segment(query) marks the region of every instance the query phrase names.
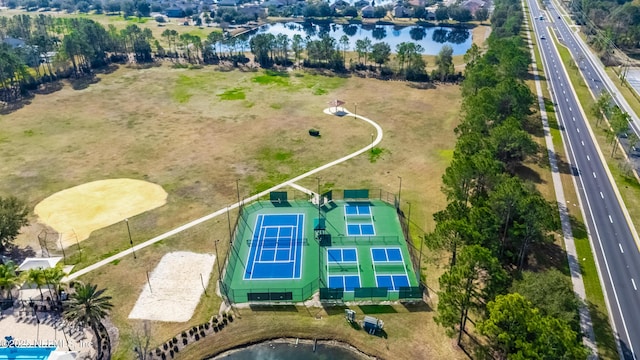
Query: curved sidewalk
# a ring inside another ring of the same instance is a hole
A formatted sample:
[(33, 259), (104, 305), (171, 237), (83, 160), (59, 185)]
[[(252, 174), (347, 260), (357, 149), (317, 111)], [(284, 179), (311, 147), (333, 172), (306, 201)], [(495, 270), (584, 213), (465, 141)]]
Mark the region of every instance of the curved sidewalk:
[(360, 115), (356, 115), (341, 107), (332, 107), (324, 110), (324, 113), (329, 115), (346, 117), (351, 116), (366, 122), (373, 126), (377, 132), (377, 136), (373, 142), (359, 150), (307, 172), (245, 199), (241, 202), (230, 205), (217, 211), (176, 228), (114, 255), (102, 260), (71, 274), (63, 279), (64, 282), (68, 282), (99, 268), (107, 264), (169, 237), (223, 214), (231, 210), (239, 207), (242, 203), (254, 201), (272, 192), (285, 186), (290, 186), (296, 182), (340, 163), (344, 162), (365, 152), (371, 149), (381, 142), (383, 137), (383, 130), (376, 122)]

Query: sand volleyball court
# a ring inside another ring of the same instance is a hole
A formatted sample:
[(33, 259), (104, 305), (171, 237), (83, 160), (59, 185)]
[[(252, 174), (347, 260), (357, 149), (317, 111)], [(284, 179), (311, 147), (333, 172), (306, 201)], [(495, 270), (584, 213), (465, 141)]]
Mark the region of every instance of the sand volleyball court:
[(63, 190), (48, 197), (36, 205), (34, 211), (40, 222), (49, 226), (60, 233), (63, 246), (68, 247), (79, 241), (87, 239), (94, 230), (106, 227), (149, 210), (162, 206), (166, 203), (167, 194), (161, 186), (146, 181), (130, 179), (108, 179), (87, 183)]
[(170, 322), (186, 322), (191, 318), (204, 290), (202, 286), (207, 286), (213, 266), (216, 260), (215, 255), (211, 254), (200, 254), (189, 252), (174, 252), (164, 255), (158, 265), (149, 276), (149, 282), (144, 284), (142, 291), (136, 303), (129, 316), (130, 319), (141, 319)]

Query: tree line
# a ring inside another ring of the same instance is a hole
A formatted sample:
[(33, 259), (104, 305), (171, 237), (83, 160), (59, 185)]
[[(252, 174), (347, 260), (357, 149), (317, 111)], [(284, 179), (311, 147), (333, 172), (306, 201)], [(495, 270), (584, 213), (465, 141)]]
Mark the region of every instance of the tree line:
[(634, 2), (611, 0), (583, 0), (579, 1), (572, 1), (568, 4), (578, 24), (583, 25), (581, 30), (590, 36), (590, 42), (595, 49), (602, 52), (604, 60), (607, 60), (612, 43), (621, 48), (634, 53), (638, 51), (640, 42), (640, 4)]
[(27, 95), (42, 84), (53, 82), (61, 78), (80, 77), (93, 74), (94, 69), (103, 67), (111, 63), (140, 62), (153, 62), (152, 45), (158, 46), (149, 29), (143, 29), (134, 24), (119, 30), (112, 25), (107, 28), (92, 20), (83, 18), (59, 18), (41, 14), (35, 18), (25, 14), (11, 17), (0, 17), (0, 39), (12, 38), (18, 44), (11, 44), (3, 41), (0, 45), (0, 101), (13, 102)]
[[(531, 252), (553, 246), (551, 233), (559, 228), (556, 206), (546, 201), (531, 182), (524, 180), (518, 175), (526, 159), (536, 156), (540, 150), (527, 131), (533, 126), (530, 122), (535, 97), (524, 82), (530, 63), (530, 55), (519, 33), (523, 18), (520, 2), (516, 0), (496, 0), (492, 23), (493, 30), (483, 55), (475, 45), (464, 55), (467, 64), (462, 85), (463, 102), (461, 123), (455, 130), (458, 137), (451, 163), (443, 176), (443, 191), (448, 201), (446, 208), (434, 214), (435, 228), (425, 239), (430, 248), (447, 251), (450, 256), (447, 270), (439, 279), (438, 305), (436, 321), (462, 344), (464, 333), (472, 337), (484, 336), (486, 346), (477, 346), (478, 354), (488, 358), (585, 359), (588, 351), (582, 346), (578, 317), (578, 301), (566, 276), (556, 270), (534, 272), (526, 271)], [(468, 328), (469, 319), (475, 319), (473, 331)]]
[[(229, 61), (235, 66), (250, 62), (244, 53), (249, 50), (255, 57), (255, 61), (264, 67), (297, 65), (314, 68), (325, 68), (340, 72), (366, 70), (385, 78), (392, 77), (415, 81), (427, 81), (432, 78), (442, 81), (456, 81), (463, 74), (454, 72), (451, 46), (444, 45), (434, 64), (436, 69), (429, 74), (426, 69), (427, 64), (421, 54), (423, 50), (421, 46), (412, 42), (400, 43), (395, 50), (397, 54), (393, 58), (390, 46), (384, 42), (373, 43), (371, 39), (358, 40), (354, 49), (349, 48), (349, 39), (346, 35), (337, 40), (324, 33), (317, 41), (295, 35), (292, 40), (286, 35), (258, 34), (249, 41), (239, 36), (231, 36), (228, 32), (212, 31), (204, 40), (199, 36), (167, 29), (161, 35), (163, 44), (153, 36), (150, 29), (131, 24), (121, 30), (110, 24), (107, 28), (92, 20), (84, 18), (61, 18), (40, 14), (34, 17), (24, 14), (11, 17), (0, 17), (0, 39), (12, 38), (20, 44), (0, 43), (0, 101), (7, 103), (14, 102), (28, 95), (41, 85), (50, 83), (62, 78), (92, 76), (95, 70), (113, 63), (150, 63), (159, 58), (166, 58), (176, 62), (198, 65), (209, 64), (218, 64), (222, 61)], [(357, 60), (346, 61), (349, 51), (357, 52)]]

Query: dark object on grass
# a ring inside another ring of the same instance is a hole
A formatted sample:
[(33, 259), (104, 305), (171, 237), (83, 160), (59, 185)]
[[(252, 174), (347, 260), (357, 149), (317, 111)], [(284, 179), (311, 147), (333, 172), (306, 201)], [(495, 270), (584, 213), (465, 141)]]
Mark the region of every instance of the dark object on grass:
[(316, 137), (319, 137), (320, 135), (320, 131), (315, 129), (310, 129), (309, 131), (309, 135)]

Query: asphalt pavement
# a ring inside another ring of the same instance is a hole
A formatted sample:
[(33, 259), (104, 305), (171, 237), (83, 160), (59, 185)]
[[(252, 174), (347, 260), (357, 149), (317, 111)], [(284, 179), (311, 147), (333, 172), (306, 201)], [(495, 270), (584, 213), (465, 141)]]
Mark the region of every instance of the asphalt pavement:
[(634, 238), (635, 231), (629, 224), (628, 215), (606, 165), (605, 157), (594, 142), (592, 131), (585, 120), (586, 116), (579, 103), (553, 41), (552, 32), (556, 32), (560, 41), (568, 47), (579, 65), (585, 73), (586, 83), (596, 92), (606, 88), (597, 71), (589, 67), (595, 66), (583, 49), (575, 40), (572, 33), (552, 4), (547, 3), (547, 10), (542, 12), (536, 0), (527, 0), (534, 19), (533, 24), (540, 49), (546, 75), (555, 105), (561, 132), (568, 150), (568, 156), (576, 183), (580, 205), (598, 267), (600, 279), (604, 290), (620, 353), (622, 359), (636, 359), (635, 351), (640, 348), (640, 322), (636, 321), (640, 316), (640, 294), (637, 289), (640, 284), (640, 254)]

